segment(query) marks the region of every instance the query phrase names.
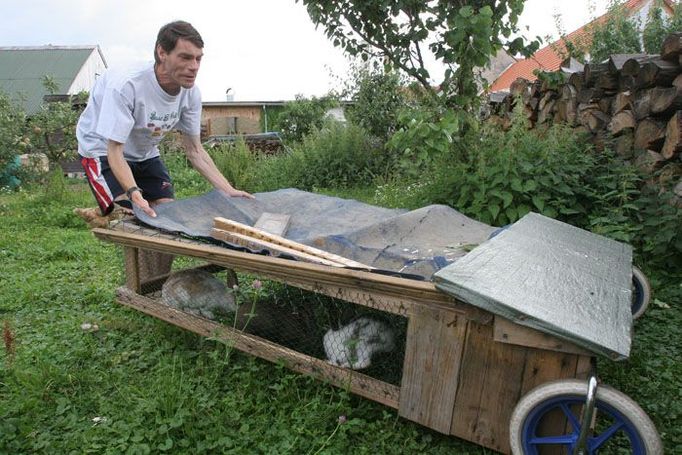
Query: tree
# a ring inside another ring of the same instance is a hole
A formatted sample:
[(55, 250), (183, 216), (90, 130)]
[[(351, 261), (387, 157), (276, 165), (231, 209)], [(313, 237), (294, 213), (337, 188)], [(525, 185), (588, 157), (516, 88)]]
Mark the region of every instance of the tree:
[(282, 111), (278, 113), (276, 127), (279, 128), (287, 141), (296, 142), (300, 141), (314, 130), (322, 127), (324, 123), (327, 111), (338, 104), (337, 100), (327, 97), (318, 98), (314, 97), (309, 99), (301, 95), (296, 95), (295, 100), (286, 103)]
[(600, 62), (608, 58), (613, 54), (632, 54), (641, 53), (642, 49), (640, 39), (640, 25), (633, 19), (626, 16), (622, 2), (612, 1), (611, 5), (608, 11), (608, 17), (606, 21), (600, 24), (596, 24), (591, 27), (592, 38), (589, 52), (591, 61), (596, 62)]
[(664, 39), (671, 33), (682, 30), (682, 5), (676, 3), (673, 8), (673, 16), (664, 18), (660, 0), (655, 6), (651, 8), (647, 21), (642, 33), (642, 38), (644, 46), (645, 52), (652, 54), (656, 54), (660, 52)]
[[(475, 78), (474, 69), (485, 65), (503, 46), (507, 46), (513, 55), (522, 50), (528, 56), (537, 49), (538, 43), (526, 49), (522, 38), (511, 39), (512, 35), (518, 31), (516, 26), (518, 18), (523, 9), (524, 0), (300, 0), (307, 8), (308, 13), (315, 24), (322, 25), (335, 46), (341, 47), (352, 56), (360, 56), (366, 60), (370, 57), (378, 57), (417, 80), (432, 97), (443, 97), (449, 107), (459, 106), (470, 107), (477, 97), (478, 89)], [(427, 52), (446, 67), (441, 82), (435, 85), (427, 68)]]
[(400, 75), (395, 71), (382, 68), (377, 62), (373, 64), (359, 67), (354, 66), (352, 74), (345, 95), (354, 102), (345, 109), (346, 118), (351, 122), (362, 127), (372, 135), (385, 141), (397, 129), (399, 112), (407, 105), (407, 96), (408, 88), (402, 85)]
[(664, 38), (673, 32), (682, 30), (682, 5), (676, 3), (673, 8), (673, 16), (664, 18), (662, 1), (657, 1), (652, 7), (646, 20), (642, 25), (639, 20), (627, 16), (623, 0), (611, 0), (606, 19), (600, 22), (595, 21), (585, 28), (591, 37), (587, 44), (583, 42), (572, 42), (566, 39), (565, 34), (561, 28), (561, 17), (555, 17), (566, 50), (560, 53), (565, 57), (571, 56), (583, 62), (587, 56), (591, 62), (600, 62), (615, 54), (633, 54), (645, 52), (651, 54), (659, 54)]

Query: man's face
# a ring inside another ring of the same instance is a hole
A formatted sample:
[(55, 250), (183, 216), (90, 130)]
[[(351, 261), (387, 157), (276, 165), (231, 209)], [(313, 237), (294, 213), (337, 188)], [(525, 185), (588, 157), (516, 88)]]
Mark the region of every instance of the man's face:
[(187, 89), (193, 87), (198, 72), (203, 54), (202, 49), (198, 47), (190, 41), (180, 38), (177, 42), (175, 47), (171, 52), (167, 52), (158, 45), (157, 49), (161, 63), (162, 71), (170, 84), (180, 86)]

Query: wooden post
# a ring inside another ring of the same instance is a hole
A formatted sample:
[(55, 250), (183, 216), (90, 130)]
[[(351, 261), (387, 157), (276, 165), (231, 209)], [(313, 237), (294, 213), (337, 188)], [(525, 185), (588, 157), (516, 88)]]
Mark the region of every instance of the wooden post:
[(409, 320), (400, 399), (399, 414), (404, 417), (446, 434), (450, 433), (462, 353), (464, 344), (466, 320), (463, 314), (445, 310), (423, 308), (411, 315)]

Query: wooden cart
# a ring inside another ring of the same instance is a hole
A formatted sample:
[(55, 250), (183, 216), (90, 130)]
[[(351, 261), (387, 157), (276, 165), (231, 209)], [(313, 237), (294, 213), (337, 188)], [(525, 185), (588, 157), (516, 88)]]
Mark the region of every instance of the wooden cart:
[[(592, 354), (581, 348), (538, 331), (517, 325), (473, 306), (460, 302), (436, 289), (432, 283), (366, 272), (306, 263), (242, 252), (161, 233), (125, 221), (107, 229), (93, 229), (96, 238), (123, 246), (124, 250), (126, 285), (117, 290), (117, 302), (198, 334), (228, 340), (237, 349), (270, 361), (282, 363), (294, 371), (315, 376), (338, 386), (347, 387), (354, 393), (398, 410), (399, 415), (442, 433), (452, 435), (503, 453), (510, 453), (509, 421), (516, 404), (523, 395), (540, 384), (559, 379), (587, 379), (592, 367)], [(211, 265), (248, 273), (406, 318), (407, 330), (401, 380), (398, 385), (383, 382), (359, 372), (331, 365), (323, 359), (313, 357), (213, 321), (179, 311), (141, 293), (143, 288), (159, 288), (165, 277), (146, 278), (139, 256), (140, 250), (197, 258)]]

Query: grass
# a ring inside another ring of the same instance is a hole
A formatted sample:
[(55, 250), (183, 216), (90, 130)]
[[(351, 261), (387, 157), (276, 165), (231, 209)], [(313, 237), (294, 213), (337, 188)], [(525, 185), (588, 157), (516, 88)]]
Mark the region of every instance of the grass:
[[(398, 417), (394, 410), (272, 364), (227, 349), (224, 345), (195, 335), (114, 303), (114, 289), (123, 282), (121, 253), (117, 247), (96, 240), (85, 225), (70, 212), (74, 206), (93, 206), (91, 196), (82, 184), (70, 184), (55, 194), (39, 187), (16, 193), (0, 193), (0, 264), (0, 322), (4, 327), (4, 347), (0, 349), (0, 453), (16, 454), (25, 453), (218, 453), (337, 454), (491, 453), (453, 437), (447, 437)], [(626, 362), (615, 363), (600, 359), (599, 370), (603, 380), (634, 398), (654, 420), (670, 454), (682, 447), (682, 320), (680, 283), (653, 272), (656, 303), (636, 325), (632, 357)], [(339, 194), (375, 203), (376, 193), (365, 188)], [(98, 324), (98, 331), (82, 330), (84, 322)], [(191, 174), (180, 176), (190, 182)], [(199, 183), (196, 192), (205, 190)]]

